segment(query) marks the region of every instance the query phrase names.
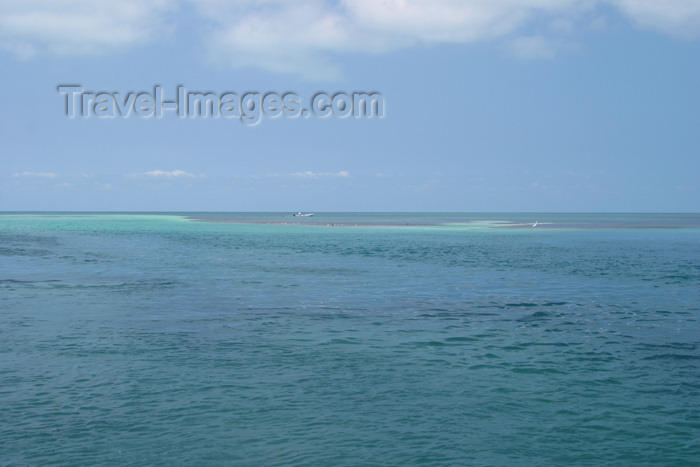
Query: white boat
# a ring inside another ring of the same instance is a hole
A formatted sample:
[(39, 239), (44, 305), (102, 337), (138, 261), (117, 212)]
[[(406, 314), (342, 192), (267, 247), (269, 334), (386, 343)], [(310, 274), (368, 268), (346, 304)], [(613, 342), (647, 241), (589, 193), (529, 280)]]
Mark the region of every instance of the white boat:
[(299, 212), (295, 214), (294, 213), (294, 217), (311, 217), (315, 214), (311, 213), (305, 213)]

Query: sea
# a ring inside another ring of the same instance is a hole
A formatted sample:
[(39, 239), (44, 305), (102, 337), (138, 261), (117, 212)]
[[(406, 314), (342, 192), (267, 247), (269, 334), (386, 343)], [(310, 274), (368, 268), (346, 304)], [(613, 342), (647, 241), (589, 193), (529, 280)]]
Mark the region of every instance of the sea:
[(154, 213), (0, 212), (0, 466), (87, 465), (397, 466), (700, 465), (700, 214), (472, 213), (319, 213), (296, 218), (290, 213)]

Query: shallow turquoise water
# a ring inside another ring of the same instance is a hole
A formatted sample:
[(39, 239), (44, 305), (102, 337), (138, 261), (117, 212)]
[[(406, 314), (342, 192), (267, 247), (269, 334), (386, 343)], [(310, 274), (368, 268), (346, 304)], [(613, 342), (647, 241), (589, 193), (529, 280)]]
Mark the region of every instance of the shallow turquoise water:
[(645, 465), (693, 465), (700, 457), (700, 215), (538, 215), (539, 228), (526, 228), (530, 215), (456, 215), (317, 214), (306, 221), (322, 225), (278, 225), (289, 218), (270, 214), (190, 214), (186, 216), (125, 214), (62, 215), (0, 214), (0, 465), (238, 464), (243, 465)]

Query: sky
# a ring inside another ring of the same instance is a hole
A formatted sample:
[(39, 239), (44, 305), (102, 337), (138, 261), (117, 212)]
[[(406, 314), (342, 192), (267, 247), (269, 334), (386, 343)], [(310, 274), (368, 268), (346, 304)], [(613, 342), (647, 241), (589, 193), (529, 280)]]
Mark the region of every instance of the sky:
[[(700, 0), (237, 0), (25, 0), (0, 2), (0, 211), (388, 211), (527, 212), (699, 212), (700, 203)], [(294, 93), (307, 111), (316, 94), (380, 93), (382, 116), (263, 115), (255, 121), (226, 117), (179, 116), (172, 110), (159, 116), (120, 115), (114, 104), (99, 116), (86, 97), (89, 116), (66, 116), (67, 94), (59, 92), (60, 85), (78, 85), (83, 92), (125, 98), (160, 88), (165, 100), (175, 100), (179, 86), (190, 92), (250, 95), (259, 111), (261, 95)]]

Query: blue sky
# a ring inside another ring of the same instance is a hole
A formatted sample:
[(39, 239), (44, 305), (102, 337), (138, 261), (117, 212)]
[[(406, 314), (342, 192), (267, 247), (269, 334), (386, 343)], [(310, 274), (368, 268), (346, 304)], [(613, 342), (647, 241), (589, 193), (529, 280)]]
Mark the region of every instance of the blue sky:
[[(0, 121), (0, 210), (291, 211), (618, 211), (696, 212), (700, 210), (700, 8), (698, 0), (432, 0), (338, 0), (192, 1), (182, 0), (64, 1), (28, 0), (20, 2), (0, 1), (0, 58), (3, 112)], [(379, 91), (385, 97), (385, 115), (382, 119), (324, 118), (263, 118), (255, 127), (225, 118), (82, 118), (65, 117), (65, 97), (56, 91), (59, 84), (81, 84), (85, 90), (110, 92), (151, 91), (157, 83), (170, 98), (181, 83), (190, 91), (296, 93), (305, 101), (317, 92)]]

